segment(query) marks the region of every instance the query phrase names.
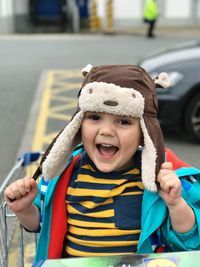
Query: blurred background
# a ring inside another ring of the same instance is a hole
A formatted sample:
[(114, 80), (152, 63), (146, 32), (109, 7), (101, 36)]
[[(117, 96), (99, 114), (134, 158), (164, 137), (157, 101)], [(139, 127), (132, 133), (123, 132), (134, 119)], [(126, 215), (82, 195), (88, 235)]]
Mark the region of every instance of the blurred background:
[[(0, 0), (0, 34), (25, 33), (52, 32), (70, 32), (77, 33), (87, 31), (97, 32), (114, 31), (137, 30), (136, 28), (141, 27), (143, 23), (143, 10), (144, 0), (61, 0)], [(158, 0), (159, 13), (158, 26), (168, 27), (172, 30), (171, 26), (175, 27), (182, 26), (190, 28), (192, 26), (199, 26), (200, 20), (200, 0)]]
[[(172, 84), (171, 88), (164, 90), (158, 90), (159, 118), (163, 130), (166, 146), (172, 149), (181, 158), (196, 167), (200, 167), (200, 5), (200, 0), (157, 0), (157, 9), (155, 17), (154, 31), (151, 37), (148, 33), (149, 20), (144, 17), (144, 7), (145, 1), (140, 0), (0, 0), (0, 159), (0, 183), (4, 182), (7, 175), (20, 155), (27, 151), (43, 151), (58, 131), (64, 127), (70, 118), (76, 105), (77, 93), (82, 80), (81, 69), (89, 63), (93, 65), (108, 64), (138, 64), (145, 68), (153, 78), (162, 71), (167, 72)], [(34, 249), (31, 244), (25, 246), (29, 259), (25, 258), (25, 266), (30, 266), (34, 255)], [(15, 244), (12, 254), (14, 260), (18, 259), (18, 239), (13, 239)], [(22, 263), (17, 264), (12, 262), (10, 266), (18, 266), (22, 267)], [(3, 201), (3, 195), (0, 191), (0, 205)], [(12, 239), (14, 229), (8, 237)], [(1, 228), (1, 235), (5, 231)]]

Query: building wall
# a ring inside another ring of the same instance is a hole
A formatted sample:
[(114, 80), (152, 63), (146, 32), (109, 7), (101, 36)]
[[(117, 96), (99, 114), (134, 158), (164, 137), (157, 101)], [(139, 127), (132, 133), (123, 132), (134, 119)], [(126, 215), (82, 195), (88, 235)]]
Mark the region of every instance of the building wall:
[(14, 8), (14, 15), (13, 13), (14, 20), (14, 26), (15, 32), (22, 33), (26, 32), (24, 33), (32, 32), (33, 30), (33, 26), (30, 20), (29, 11), (29, 0), (13, 0)]
[[(163, 26), (174, 25), (174, 26), (181, 25), (183, 26), (200, 25), (200, 0), (157, 0), (159, 8), (160, 14), (158, 21), (158, 24)], [(113, 0), (113, 21), (115, 29), (126, 27), (133, 27), (142, 25), (143, 4), (144, 0)], [(103, 22), (105, 21), (106, 7), (106, 0), (97, 0), (98, 6), (98, 15), (102, 18)]]
[(0, 0), (0, 33), (9, 33), (14, 31), (13, 14), (13, 4), (12, 0)]
[[(190, 25), (200, 25), (200, 0), (157, 0), (158, 2), (160, 12), (160, 16), (158, 20), (158, 25), (181, 25), (185, 26)], [(0, 0), (0, 34), (4, 33), (21, 32), (29, 32), (33, 31), (29, 16), (29, 0)], [(113, 24), (115, 29), (126, 27), (134, 27), (139, 26), (143, 24), (142, 18), (143, 2), (145, 0), (113, 0)], [(106, 4), (107, 0), (96, 0), (97, 6), (97, 12), (99, 17), (101, 18), (103, 27), (105, 27), (106, 13)], [(67, 0), (70, 1), (76, 1), (74, 0)]]

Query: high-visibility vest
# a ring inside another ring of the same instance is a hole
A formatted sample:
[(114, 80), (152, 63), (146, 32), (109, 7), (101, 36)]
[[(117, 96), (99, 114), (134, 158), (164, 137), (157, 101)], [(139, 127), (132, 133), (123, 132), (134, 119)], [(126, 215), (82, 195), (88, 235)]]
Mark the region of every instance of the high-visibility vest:
[(155, 20), (157, 18), (158, 14), (158, 8), (156, 0), (145, 0), (144, 7), (143, 15), (144, 19), (149, 20)]

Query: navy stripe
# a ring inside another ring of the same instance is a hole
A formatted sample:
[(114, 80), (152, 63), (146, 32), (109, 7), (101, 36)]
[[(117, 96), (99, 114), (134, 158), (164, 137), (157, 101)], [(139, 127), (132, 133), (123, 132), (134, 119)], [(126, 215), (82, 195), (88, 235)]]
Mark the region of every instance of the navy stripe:
[(110, 190), (114, 188), (114, 187), (121, 186), (114, 183), (112, 184), (104, 184), (98, 183), (82, 182), (78, 181), (78, 183), (76, 183), (76, 188), (90, 189), (97, 190)]
[(67, 201), (74, 202), (78, 202), (91, 201), (96, 203), (100, 203), (105, 201), (105, 197), (101, 197), (89, 196), (79, 196), (67, 195), (66, 198)]
[(79, 221), (83, 221), (86, 222), (84, 221), (93, 222), (108, 223), (112, 223), (114, 218), (115, 217), (111, 216), (106, 218), (94, 218), (88, 217), (85, 213), (84, 215), (68, 214), (68, 216), (72, 219)]
[(117, 253), (135, 252), (136, 252), (137, 248), (137, 245), (128, 246), (112, 247), (100, 247), (102, 248), (91, 246), (93, 247), (88, 246), (88, 247), (76, 244), (68, 240), (67, 245), (67, 246), (72, 248), (76, 250), (87, 252), (94, 253), (92, 252), (99, 253), (110, 253), (108, 252)]
[[(132, 234), (117, 236), (104, 236), (100, 237), (94, 236), (95, 237), (89, 236), (80, 236), (75, 234), (71, 234), (71, 232), (69, 235), (76, 238), (81, 240), (96, 241), (138, 241), (139, 239), (140, 234)], [(106, 233), (106, 228), (105, 231)]]
[[(136, 192), (142, 192), (143, 194), (143, 190), (137, 186), (133, 187), (127, 188), (122, 192), (125, 193), (131, 193), (132, 192), (134, 196), (135, 191)], [(136, 196), (134, 197), (137, 197), (137, 193)]]

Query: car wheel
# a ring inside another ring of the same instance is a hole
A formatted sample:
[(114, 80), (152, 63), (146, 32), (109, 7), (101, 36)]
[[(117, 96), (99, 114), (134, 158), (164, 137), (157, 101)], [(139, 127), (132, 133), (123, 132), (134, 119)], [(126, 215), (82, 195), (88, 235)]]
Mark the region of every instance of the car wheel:
[(196, 141), (200, 142), (200, 94), (197, 94), (191, 99), (185, 111), (185, 121), (184, 119), (185, 124), (185, 128), (188, 134)]

